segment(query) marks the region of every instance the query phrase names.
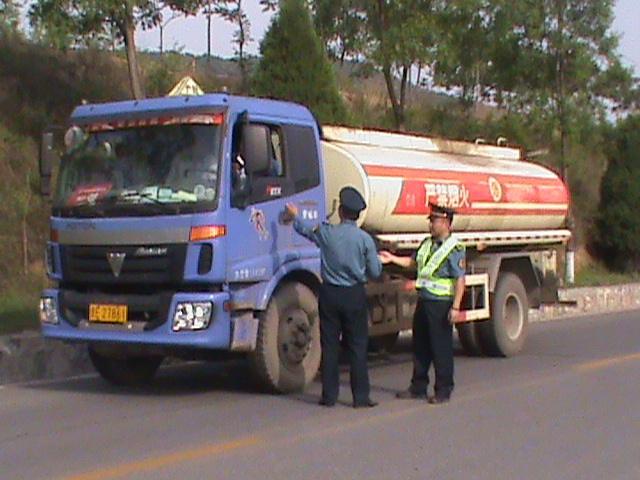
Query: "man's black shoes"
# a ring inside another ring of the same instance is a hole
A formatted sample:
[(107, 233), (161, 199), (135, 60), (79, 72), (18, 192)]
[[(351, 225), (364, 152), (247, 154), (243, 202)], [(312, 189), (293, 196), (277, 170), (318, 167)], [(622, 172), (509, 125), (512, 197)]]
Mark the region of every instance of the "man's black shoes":
[(407, 390), (399, 392), (396, 394), (396, 398), (401, 399), (427, 399), (427, 395), (426, 392), (417, 392), (410, 389)]
[(368, 399), (367, 401), (363, 402), (354, 402), (353, 404), (353, 408), (357, 409), (362, 408), (370, 408), (374, 407), (378, 405), (378, 402)]
[(331, 402), (324, 399), (321, 399), (318, 403), (318, 405), (326, 407), (333, 407), (335, 406), (335, 402)]

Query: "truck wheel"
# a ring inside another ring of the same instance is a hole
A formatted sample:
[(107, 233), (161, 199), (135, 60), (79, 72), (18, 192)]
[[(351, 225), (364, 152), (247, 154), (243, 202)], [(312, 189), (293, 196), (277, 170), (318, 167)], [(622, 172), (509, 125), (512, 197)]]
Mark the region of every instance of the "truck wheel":
[(260, 318), (256, 348), (250, 356), (251, 367), (261, 383), (266, 389), (279, 393), (286, 393), (300, 391), (313, 380), (319, 368), (321, 355), (318, 304), (316, 296), (308, 287), (299, 283), (287, 283), (278, 288), (265, 311)]
[(475, 322), (469, 322), (465, 323), (461, 323), (456, 325), (459, 340), (466, 354), (470, 356), (479, 356), (483, 353), (480, 345), (478, 328), (478, 324)]
[(110, 356), (99, 352), (94, 348), (89, 346), (89, 357), (94, 367), (103, 378), (114, 385), (123, 386), (132, 386), (147, 383), (151, 381), (163, 360), (163, 356)]
[(491, 304), (491, 319), (478, 324), (481, 349), (488, 355), (506, 357), (515, 355), (523, 348), (528, 330), (528, 300), (525, 288), (521, 280), (516, 274), (508, 272), (500, 275), (493, 296)]

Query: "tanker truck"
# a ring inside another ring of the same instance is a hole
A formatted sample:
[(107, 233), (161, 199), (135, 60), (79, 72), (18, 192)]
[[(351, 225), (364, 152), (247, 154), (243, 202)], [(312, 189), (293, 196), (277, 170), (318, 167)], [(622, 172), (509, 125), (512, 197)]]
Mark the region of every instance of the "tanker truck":
[[(453, 228), (468, 252), (464, 314), (456, 326), (462, 346), (472, 355), (511, 356), (522, 350), (527, 334), (529, 309), (556, 299), (557, 263), (571, 234), (565, 227), (569, 192), (553, 172), (524, 160), (520, 149), (377, 131), (320, 126), (306, 107), (286, 102), (218, 94), (206, 94), (77, 106), (61, 136), (58, 129), (43, 133), (40, 158), (41, 190), (45, 196), (53, 189), (49, 240), (46, 247), (46, 263), (50, 286), (41, 295), (39, 312), (43, 336), (87, 345), (91, 361), (101, 376), (117, 385), (149, 382), (164, 358), (206, 359), (235, 354), (246, 356), (256, 379), (270, 391), (290, 392), (302, 389), (315, 377), (321, 360), (317, 295), (320, 284), (320, 252), (315, 245), (295, 233), (283, 214), (286, 202), (296, 203), (304, 220), (336, 222), (338, 191), (348, 184), (358, 189), (368, 202), (359, 222), (381, 247), (401, 253), (413, 251), (427, 235), (429, 206), (433, 202), (457, 210)], [(368, 284), (371, 342), (378, 348), (390, 349), (401, 331), (409, 328), (417, 297), (412, 278), (388, 266), (379, 280)]]

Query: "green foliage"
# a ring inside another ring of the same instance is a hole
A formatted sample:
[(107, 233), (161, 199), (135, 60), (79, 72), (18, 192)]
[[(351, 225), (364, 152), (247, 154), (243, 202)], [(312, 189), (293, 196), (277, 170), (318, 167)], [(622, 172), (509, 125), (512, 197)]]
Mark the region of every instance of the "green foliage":
[(315, 24), (327, 46), (329, 53), (343, 60), (346, 56), (357, 58), (373, 65), (375, 69), (383, 74), (389, 101), (392, 111), (395, 128), (403, 128), (405, 124), (406, 95), (413, 67), (428, 65), (433, 61), (432, 55), (437, 42), (434, 12), (434, 0), (397, 0), (390, 2), (363, 0), (312, 0), (310, 3), (315, 14)]
[(53, 124), (64, 125), (73, 108), (84, 100), (92, 102), (97, 102), (127, 98), (126, 71), (120, 66), (120, 62), (106, 53), (94, 50), (82, 50), (78, 52), (60, 52), (43, 47), (18, 38), (10, 38), (5, 41), (0, 49), (0, 112), (4, 112), (3, 121), (10, 130), (38, 138), (45, 126)]
[(4, 289), (14, 283), (17, 278), (27, 275), (34, 269), (41, 270), (41, 261), (47, 224), (47, 206), (36, 194), (37, 149), (35, 143), (30, 139), (11, 133), (0, 122), (0, 199), (0, 236), (3, 246), (0, 256), (0, 288)]
[(0, 0), (0, 38), (6, 35), (14, 34), (17, 32), (20, 18), (19, 17), (19, 10), (17, 4), (14, 0)]
[(313, 11), (314, 25), (317, 33), (326, 47), (329, 55), (334, 59), (339, 59), (342, 64), (348, 56), (352, 58), (360, 53), (366, 44), (366, 33), (360, 12), (355, 8), (355, 3), (349, 0), (312, 0), (311, 5)]
[(322, 122), (333, 123), (345, 122), (346, 110), (337, 87), (334, 71), (314, 30), (304, 0), (284, 0), (279, 13), (274, 18), (261, 44), (262, 58), (253, 79), (253, 92), (260, 96), (289, 100), (303, 104), (310, 108)]
[(39, 297), (43, 286), (41, 275), (32, 275), (29, 279), (31, 283), (20, 287), (11, 286), (8, 290), (3, 290), (0, 299), (0, 335), (8, 334), (30, 329), (36, 329), (39, 325), (37, 309)]
[(640, 201), (640, 184), (637, 180), (640, 176), (640, 115), (630, 117), (619, 125), (612, 134), (607, 167), (601, 186), (601, 197), (597, 222), (598, 244), (604, 259), (610, 267), (623, 272), (640, 272), (640, 217), (637, 212)]
[(165, 96), (180, 79), (182, 73), (188, 70), (188, 62), (183, 55), (171, 53), (166, 53), (152, 60), (148, 59), (145, 63), (145, 69), (147, 73), (145, 86), (148, 93), (151, 97), (158, 97)]
[(609, 270), (606, 266), (599, 262), (591, 262), (576, 270), (574, 287), (600, 286), (615, 285), (629, 283), (640, 282), (640, 276), (637, 272), (623, 273)]

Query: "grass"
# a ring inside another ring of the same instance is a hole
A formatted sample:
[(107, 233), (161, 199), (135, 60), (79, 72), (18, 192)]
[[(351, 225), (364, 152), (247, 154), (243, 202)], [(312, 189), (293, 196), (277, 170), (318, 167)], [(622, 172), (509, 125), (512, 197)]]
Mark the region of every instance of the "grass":
[(33, 330), (39, 328), (38, 310), (38, 302), (42, 286), (40, 282), (34, 282), (29, 285), (19, 285), (2, 291), (0, 295), (0, 335), (15, 333), (26, 330)]
[(640, 273), (626, 273), (612, 272), (600, 263), (590, 262), (576, 272), (575, 287), (601, 286), (640, 282)]
[(37, 329), (39, 325), (37, 310), (39, 294), (11, 292), (7, 295), (6, 293), (0, 300), (0, 334), (16, 333), (20, 331)]

